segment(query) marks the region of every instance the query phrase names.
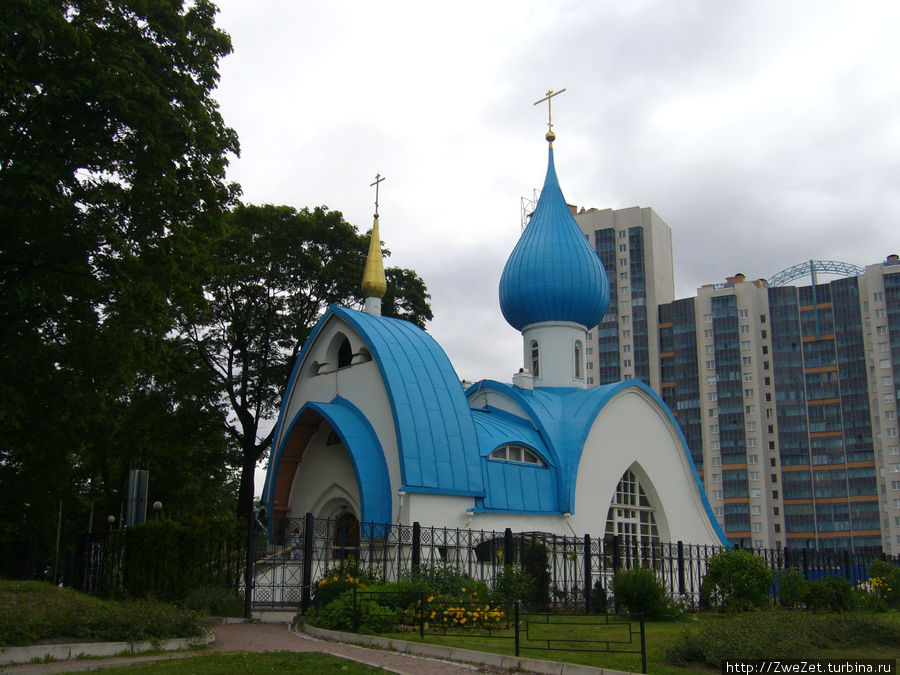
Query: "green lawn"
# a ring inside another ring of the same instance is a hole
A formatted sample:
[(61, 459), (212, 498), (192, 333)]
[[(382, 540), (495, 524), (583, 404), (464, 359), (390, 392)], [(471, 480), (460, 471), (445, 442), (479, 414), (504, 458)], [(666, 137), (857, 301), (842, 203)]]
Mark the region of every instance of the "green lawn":
[[(707, 666), (701, 663), (692, 663), (687, 667), (679, 667), (668, 661), (667, 651), (682, 640), (683, 636), (735, 631), (736, 639), (743, 624), (754, 619), (768, 623), (770, 618), (782, 617), (801, 624), (805, 621), (806, 613), (762, 612), (741, 617), (711, 613), (688, 614), (683, 620), (667, 622), (647, 622), (645, 626), (648, 672), (655, 674), (719, 673), (721, 669)], [(581, 639), (600, 640), (628, 640), (628, 630), (621, 626), (589, 627), (578, 625), (552, 626), (531, 624), (527, 640), (523, 632), (520, 637), (520, 656), (547, 660), (560, 661), (636, 672), (640, 672), (641, 659), (639, 654), (596, 653), (572, 651), (551, 651), (522, 649), (521, 646), (537, 645), (537, 639), (553, 636), (564, 641), (553, 646), (567, 646), (564, 640), (571, 640), (568, 646), (577, 647), (585, 645), (573, 641)], [(871, 644), (833, 648), (816, 647), (808, 644), (801, 644), (802, 658), (900, 658), (900, 613), (870, 614), (893, 630), (896, 638), (889, 646)], [(512, 655), (514, 651), (513, 631), (494, 631), (494, 638), (472, 635), (454, 637), (426, 634), (423, 641), (417, 633), (396, 633), (384, 636), (416, 642), (421, 641), (482, 651)], [(590, 621), (592, 617), (569, 617), (562, 615), (557, 621)], [(624, 645), (626, 649), (639, 650), (639, 636), (633, 635), (634, 645)], [(634, 621), (633, 630), (638, 631), (638, 624)]]
[(125, 675), (135, 673), (151, 673), (165, 675), (205, 675), (241, 673), (243, 675), (254, 675), (258, 673), (280, 673), (306, 675), (313, 673), (317, 675), (352, 675), (367, 673), (384, 672), (354, 662), (327, 655), (312, 653), (296, 653), (281, 651), (258, 653), (238, 652), (216, 653), (199, 656), (169, 659), (108, 669), (104, 669), (102, 673)]

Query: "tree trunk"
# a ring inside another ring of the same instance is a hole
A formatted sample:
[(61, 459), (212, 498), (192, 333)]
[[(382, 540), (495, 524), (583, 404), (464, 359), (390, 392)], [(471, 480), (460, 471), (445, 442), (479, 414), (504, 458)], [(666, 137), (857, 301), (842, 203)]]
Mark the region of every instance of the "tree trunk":
[(256, 448), (248, 452), (245, 448), (243, 455), (243, 459), (239, 489), (237, 514), (239, 519), (246, 519), (248, 515), (253, 507), (255, 486)]

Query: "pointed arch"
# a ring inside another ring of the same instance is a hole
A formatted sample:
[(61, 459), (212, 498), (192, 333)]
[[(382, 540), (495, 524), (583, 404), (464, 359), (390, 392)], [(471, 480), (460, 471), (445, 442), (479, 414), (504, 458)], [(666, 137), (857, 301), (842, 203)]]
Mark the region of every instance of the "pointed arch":
[(622, 475), (611, 500), (607, 515), (605, 532), (607, 540), (616, 536), (622, 561), (627, 568), (645, 565), (652, 566), (658, 555), (660, 542), (669, 538), (665, 536), (661, 537), (661, 530), (668, 535), (668, 525), (655, 488), (646, 473), (638, 463), (634, 462)]

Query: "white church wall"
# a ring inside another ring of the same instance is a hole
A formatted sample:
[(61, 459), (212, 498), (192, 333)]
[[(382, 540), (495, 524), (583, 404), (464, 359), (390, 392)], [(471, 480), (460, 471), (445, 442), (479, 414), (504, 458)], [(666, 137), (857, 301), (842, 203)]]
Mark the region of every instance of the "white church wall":
[[(424, 527), (441, 527), (480, 530), (504, 531), (508, 526), (515, 532), (544, 532), (552, 534), (573, 536), (575, 533), (567, 526), (566, 519), (561, 515), (546, 515), (519, 513), (474, 513), (468, 510), (474, 507), (474, 498), (466, 497), (419, 493), (408, 493), (404, 500), (409, 506), (404, 524), (410, 524), (417, 521)], [(580, 536), (584, 533), (576, 533)]]
[[(305, 377), (298, 378), (289, 400), (287, 410), (287, 419), (291, 419), (309, 401), (328, 403), (339, 396), (349, 401), (358, 408), (371, 424), (383, 449), (392, 489), (392, 518), (399, 515), (396, 489), (401, 483), (398, 448), (390, 403), (377, 364), (372, 360), (314, 376), (310, 364), (327, 362), (327, 350), (339, 332), (350, 340), (354, 354), (367, 347), (358, 334), (345, 322), (333, 315), (327, 325), (320, 330), (301, 367), (301, 373), (307, 373)], [(297, 513), (296, 509), (292, 512), (295, 517), (302, 516), (305, 511)], [(357, 497), (356, 516), (361, 516)]]
[(331, 429), (324, 425), (310, 440), (296, 469), (289, 500), (290, 509), (288, 516), (294, 518), (301, 518), (309, 511), (317, 517), (330, 517), (336, 515), (342, 501), (358, 514), (360, 510), (359, 492), (354, 469), (347, 452), (342, 444), (327, 445)]
[(640, 467), (637, 472), (654, 507), (661, 540), (717, 545), (721, 543), (707, 516), (694, 477), (675, 429), (665, 412), (644, 393), (636, 389), (624, 390), (605, 405), (592, 426), (580, 462), (575, 493), (575, 511), (570, 521), (576, 531), (599, 535), (604, 533), (606, 517), (618, 483), (624, 473), (635, 463)]

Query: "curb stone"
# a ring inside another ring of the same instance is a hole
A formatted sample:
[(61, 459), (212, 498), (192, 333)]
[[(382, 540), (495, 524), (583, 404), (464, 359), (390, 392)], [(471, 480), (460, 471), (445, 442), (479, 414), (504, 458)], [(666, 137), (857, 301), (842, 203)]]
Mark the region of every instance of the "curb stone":
[(583, 665), (511, 656), (425, 643), (421, 643), (324, 629), (307, 624), (303, 624), (296, 629), (322, 640), (346, 643), (391, 650), (412, 655), (503, 668), (510, 670), (524, 671), (546, 675), (638, 675), (631, 672)]
[(0, 649), (0, 666), (31, 663), (41, 661), (63, 661), (87, 657), (103, 657), (120, 656), (124, 653), (135, 654), (150, 651), (176, 651), (205, 646), (215, 641), (214, 633), (207, 630), (202, 636), (191, 638), (181, 638), (157, 641), (113, 642), (74, 643), (68, 644), (38, 645)]

